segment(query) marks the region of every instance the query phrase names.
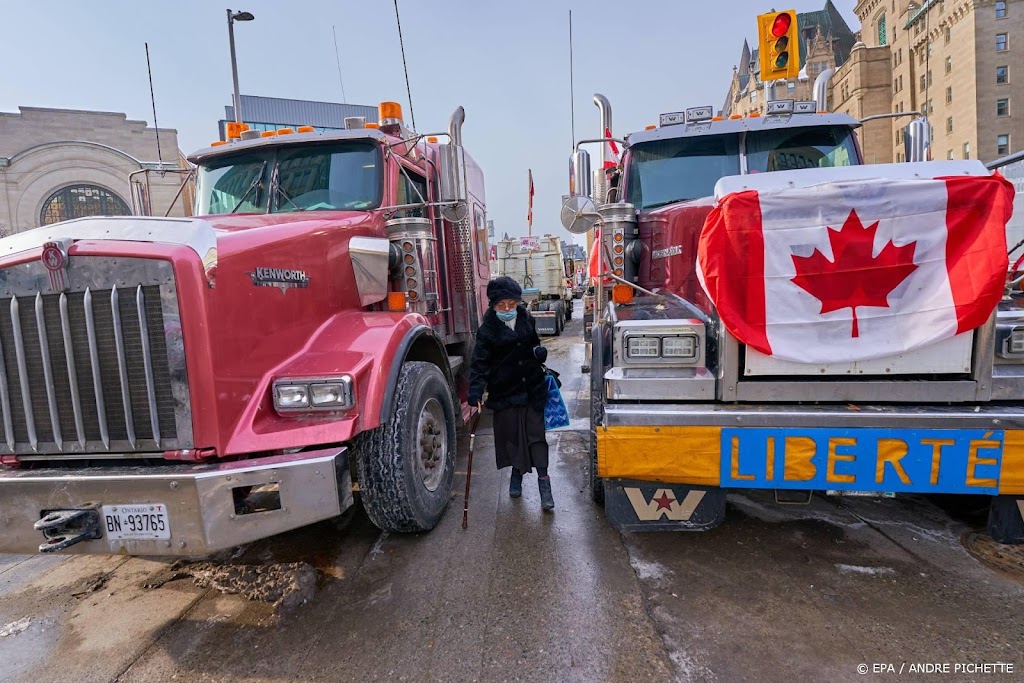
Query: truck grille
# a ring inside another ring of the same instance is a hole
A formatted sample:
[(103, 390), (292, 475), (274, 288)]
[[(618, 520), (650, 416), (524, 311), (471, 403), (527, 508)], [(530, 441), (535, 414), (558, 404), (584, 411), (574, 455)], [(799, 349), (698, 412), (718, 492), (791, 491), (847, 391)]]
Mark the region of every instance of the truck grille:
[[(107, 287), (71, 286), (68, 291), (49, 293), (25, 291), (23, 273), (4, 271), (8, 287), (0, 288), (0, 405), (3, 419), (0, 451), (24, 456), (109, 457), (190, 447), (191, 424), (175, 288), (169, 262), (156, 267), (162, 278), (144, 277)], [(119, 266), (131, 272), (133, 259), (122, 259)], [(95, 266), (81, 271), (95, 282)]]

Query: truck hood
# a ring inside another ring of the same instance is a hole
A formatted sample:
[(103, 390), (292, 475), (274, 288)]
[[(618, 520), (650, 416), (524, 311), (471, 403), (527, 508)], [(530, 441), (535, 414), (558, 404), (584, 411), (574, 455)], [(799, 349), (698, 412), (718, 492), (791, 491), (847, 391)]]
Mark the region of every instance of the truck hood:
[(302, 237), (322, 238), (329, 233), (344, 242), (356, 235), (385, 236), (380, 218), (369, 212), (305, 212), (290, 214), (252, 214), (204, 216), (187, 218), (126, 217), (98, 217), (70, 220), (22, 232), (0, 240), (0, 264), (51, 242), (62, 243), (68, 249), (74, 242), (106, 240), (189, 248), (197, 255), (209, 279), (213, 277), (219, 264), (226, 258), (274, 243), (286, 244)]
[(640, 284), (650, 289), (656, 288), (669, 291), (696, 304), (705, 311), (712, 310), (696, 276), (696, 258), (698, 242), (705, 220), (715, 206), (714, 198), (710, 197), (677, 203), (639, 212), (638, 227), (645, 254), (641, 261)]

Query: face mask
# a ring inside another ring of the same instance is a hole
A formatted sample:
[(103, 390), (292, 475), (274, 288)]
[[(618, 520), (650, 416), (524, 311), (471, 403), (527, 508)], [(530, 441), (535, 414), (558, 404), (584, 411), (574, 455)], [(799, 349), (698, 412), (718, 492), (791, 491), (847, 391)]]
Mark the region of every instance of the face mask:
[(496, 314), (499, 319), (506, 322), (510, 321), (516, 318), (517, 314), (517, 310), (512, 310), (510, 311), (496, 311)]

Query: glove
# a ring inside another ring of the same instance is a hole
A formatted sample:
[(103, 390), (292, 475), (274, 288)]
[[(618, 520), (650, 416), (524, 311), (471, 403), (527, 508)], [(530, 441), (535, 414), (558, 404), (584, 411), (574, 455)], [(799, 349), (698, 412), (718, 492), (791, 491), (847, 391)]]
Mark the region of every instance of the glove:
[(534, 355), (537, 360), (542, 363), (546, 362), (548, 355), (548, 350), (543, 346), (536, 346), (533, 350)]

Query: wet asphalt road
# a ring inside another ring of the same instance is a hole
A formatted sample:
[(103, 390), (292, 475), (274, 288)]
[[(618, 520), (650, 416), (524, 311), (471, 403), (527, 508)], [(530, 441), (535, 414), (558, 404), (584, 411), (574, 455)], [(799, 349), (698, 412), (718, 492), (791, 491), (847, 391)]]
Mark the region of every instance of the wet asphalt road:
[[(549, 365), (560, 371), (574, 420), (570, 428), (550, 434), (556, 511), (541, 513), (534, 476), (527, 476), (523, 499), (507, 497), (508, 472), (493, 469), (493, 436), (485, 420), (477, 434), (469, 530), (460, 529), (467, 440), (463, 438), (453, 501), (440, 526), (427, 535), (381, 535), (357, 509), (336, 520), (252, 544), (225, 561), (281, 569), (280, 563), (305, 562), (319, 570), (318, 587), (307, 603), (280, 614), (268, 604), (198, 586), (189, 577), (170, 579), (169, 562), (121, 557), (0, 557), (0, 681), (299, 681), (430, 680), (449, 681), (894, 680), (913, 663), (949, 664), (951, 673), (913, 676), (933, 680), (1024, 680), (1024, 582), (983, 566), (963, 549), (959, 539), (979, 518), (948, 513), (926, 498), (814, 500), (809, 506), (778, 506), (764, 494), (732, 495), (726, 525), (703, 534), (620, 534), (612, 530), (586, 494), (587, 407), (579, 367), (584, 357), (577, 318), (562, 337), (549, 339)], [(963, 664), (1012, 662), (1013, 673), (969, 674)]]

